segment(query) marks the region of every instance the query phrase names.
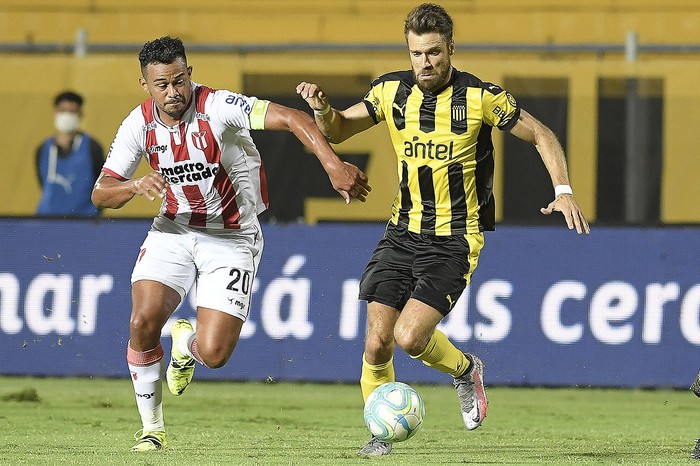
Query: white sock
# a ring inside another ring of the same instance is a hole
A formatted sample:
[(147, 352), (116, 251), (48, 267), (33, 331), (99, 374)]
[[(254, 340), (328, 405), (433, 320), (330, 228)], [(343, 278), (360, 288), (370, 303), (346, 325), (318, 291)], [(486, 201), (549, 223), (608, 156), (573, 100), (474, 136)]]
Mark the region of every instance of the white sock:
[(129, 346), (127, 350), (127, 360), (135, 393), (137, 407), (141, 418), (144, 431), (164, 430), (164, 421), (162, 407), (162, 376), (164, 369), (163, 349), (160, 344), (155, 348), (145, 352), (137, 352)]
[(183, 335), (183, 338), (180, 338), (178, 342), (178, 351), (182, 354), (186, 355), (190, 357), (194, 357), (192, 353), (191, 346), (193, 340), (196, 339), (196, 333), (190, 330), (188, 334)]

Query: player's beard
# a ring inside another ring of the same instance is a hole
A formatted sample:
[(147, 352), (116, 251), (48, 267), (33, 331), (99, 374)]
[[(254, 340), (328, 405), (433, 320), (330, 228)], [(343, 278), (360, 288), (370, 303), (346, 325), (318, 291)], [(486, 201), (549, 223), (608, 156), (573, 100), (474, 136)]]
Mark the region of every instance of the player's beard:
[(180, 96), (176, 99), (173, 99), (167, 102), (166, 101), (160, 109), (172, 118), (178, 120), (181, 118), (188, 106), (185, 98)]
[(432, 93), (442, 88), (448, 82), (452, 69), (452, 65), (448, 62), (444, 69), (435, 74), (436, 70), (434, 67), (431, 71), (430, 75), (432, 79), (427, 83), (419, 79), (421, 72), (413, 71), (415, 80), (420, 90), (424, 92), (428, 92)]

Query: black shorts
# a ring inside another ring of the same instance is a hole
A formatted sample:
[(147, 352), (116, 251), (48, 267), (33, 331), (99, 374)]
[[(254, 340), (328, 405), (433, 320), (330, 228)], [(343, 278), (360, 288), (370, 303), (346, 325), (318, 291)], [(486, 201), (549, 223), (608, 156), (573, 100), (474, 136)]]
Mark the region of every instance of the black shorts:
[(441, 236), (418, 234), (409, 231), (390, 222), (382, 239), (378, 244), (361, 278), (359, 299), (370, 302), (375, 301), (401, 311), (410, 297), (418, 300), (438, 310), (442, 315), (447, 315), (469, 282), (471, 275), (477, 264), (483, 241), (483, 233), (465, 235)]

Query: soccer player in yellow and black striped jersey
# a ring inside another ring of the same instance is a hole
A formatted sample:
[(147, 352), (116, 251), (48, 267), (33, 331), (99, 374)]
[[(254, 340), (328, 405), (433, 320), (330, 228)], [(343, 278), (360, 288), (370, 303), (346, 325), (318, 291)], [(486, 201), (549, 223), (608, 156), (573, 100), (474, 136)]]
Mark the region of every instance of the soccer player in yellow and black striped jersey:
[[(394, 380), (393, 355), (396, 344), (412, 357), (453, 377), (465, 426), (471, 431), (480, 426), (486, 414), (487, 402), (483, 382), (483, 364), (477, 356), (458, 350), (436, 326), (448, 313), (468, 283), (484, 242), (483, 231), (494, 229), (495, 213), (492, 189), (494, 166), (491, 133), (493, 126), (534, 144), (543, 159), (554, 186), (555, 199), (540, 212), (547, 215), (559, 210), (564, 216), (568, 227), (580, 233), (589, 233), (588, 223), (572, 195), (563, 149), (552, 131), (520, 107), (513, 96), (498, 86), (453, 68), (450, 57), (454, 52), (452, 19), (441, 6), (423, 3), (408, 14), (404, 28), (412, 69), (385, 74), (373, 81), (370, 90), (362, 101), (343, 111), (333, 109), (327, 96), (317, 84), (302, 82), (296, 90), (313, 109), (317, 125), (331, 142), (338, 143), (382, 121), (386, 121), (398, 162), (399, 186), (385, 234), (371, 258), (360, 283), (360, 298), (368, 302), (367, 330), (360, 383), (364, 399), (378, 386)], [(390, 454), (392, 445), (373, 437), (358, 453), (364, 457)]]

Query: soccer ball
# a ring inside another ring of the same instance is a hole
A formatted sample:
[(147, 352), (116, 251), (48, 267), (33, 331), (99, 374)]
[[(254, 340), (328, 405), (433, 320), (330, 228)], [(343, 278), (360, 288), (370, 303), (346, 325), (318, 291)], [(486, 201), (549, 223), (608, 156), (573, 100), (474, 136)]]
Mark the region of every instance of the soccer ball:
[(425, 411), (423, 401), (417, 392), (409, 385), (399, 382), (389, 382), (378, 387), (370, 394), (364, 408), (364, 417), (366, 426), (374, 437), (386, 442), (401, 442), (409, 439), (419, 430), (423, 422)]

